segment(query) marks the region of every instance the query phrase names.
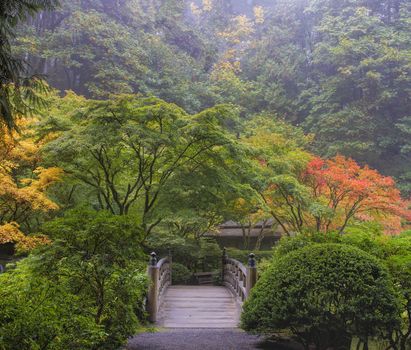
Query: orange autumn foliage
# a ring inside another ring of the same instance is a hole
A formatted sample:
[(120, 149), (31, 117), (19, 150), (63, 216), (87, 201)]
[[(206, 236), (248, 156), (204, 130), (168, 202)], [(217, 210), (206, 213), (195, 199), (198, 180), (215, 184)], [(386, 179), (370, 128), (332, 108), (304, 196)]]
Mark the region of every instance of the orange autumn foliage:
[(402, 223), (411, 220), (411, 211), (409, 207), (410, 203), (402, 199), (393, 179), (382, 175), (378, 171), (371, 169), (367, 166), (361, 167), (353, 159), (337, 156), (332, 159), (326, 160), (316, 157), (309, 162), (302, 178), (303, 183), (310, 188), (312, 196), (320, 203), (331, 209), (331, 215), (313, 215), (317, 231), (326, 232), (333, 230), (337, 230), (342, 233), (349, 221), (354, 218), (367, 221), (374, 220), (381, 222), (385, 227), (386, 233), (393, 234), (400, 232), (402, 228)]
[(3, 225), (0, 225), (0, 245), (8, 243), (15, 243), (17, 252), (22, 253), (28, 252), (37, 247), (38, 246), (45, 245), (51, 243), (50, 239), (46, 235), (26, 236), (21, 232), (17, 223), (13, 222), (11, 223), (7, 223)]
[(24, 236), (18, 225), (28, 226), (29, 221), (36, 213), (45, 213), (58, 208), (57, 204), (47, 197), (46, 189), (61, 178), (62, 170), (54, 167), (46, 168), (39, 166), (41, 159), (40, 154), (41, 142), (36, 142), (29, 128), (34, 119), (21, 119), (19, 123), (20, 134), (15, 133), (11, 134), (4, 130), (0, 130), (0, 244), (11, 242), (16, 243), (16, 248), (21, 251), (27, 251), (39, 244), (48, 242), (45, 238)]

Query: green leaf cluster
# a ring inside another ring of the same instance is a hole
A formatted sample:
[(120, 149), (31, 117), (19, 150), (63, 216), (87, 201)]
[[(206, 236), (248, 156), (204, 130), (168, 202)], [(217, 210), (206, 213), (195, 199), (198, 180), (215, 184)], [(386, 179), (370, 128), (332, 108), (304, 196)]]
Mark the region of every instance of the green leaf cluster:
[(113, 349), (123, 344), (130, 335), (134, 334), (145, 318), (144, 301), (147, 285), (144, 256), (140, 245), (143, 235), (131, 217), (114, 216), (105, 211), (96, 212), (92, 210), (76, 209), (53, 221), (46, 224), (42, 230), (54, 239), (52, 244), (34, 253), (0, 276), (1, 313), (0, 320), (0, 349), (6, 349)]

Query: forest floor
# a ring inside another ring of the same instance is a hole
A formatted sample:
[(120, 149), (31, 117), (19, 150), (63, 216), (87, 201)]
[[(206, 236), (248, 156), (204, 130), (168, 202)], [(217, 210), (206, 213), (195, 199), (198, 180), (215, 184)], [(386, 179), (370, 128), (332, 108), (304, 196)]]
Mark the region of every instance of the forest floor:
[(254, 349), (271, 350), (301, 350), (302, 348), (296, 344), (292, 344), (289, 342), (280, 343), (267, 341), (263, 338), (254, 335), (250, 335), (238, 329), (183, 329), (164, 329), (157, 332), (143, 333), (137, 335), (130, 339), (126, 348), (128, 350), (218, 350), (250, 350)]

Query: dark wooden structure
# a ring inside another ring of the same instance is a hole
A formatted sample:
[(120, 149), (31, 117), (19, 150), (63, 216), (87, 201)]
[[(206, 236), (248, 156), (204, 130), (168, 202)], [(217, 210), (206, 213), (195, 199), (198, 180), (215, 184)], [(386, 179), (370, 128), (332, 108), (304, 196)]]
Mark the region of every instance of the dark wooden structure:
[(255, 250), (257, 246), (258, 249), (267, 250), (272, 248), (281, 237), (283, 233), (280, 227), (273, 222), (270, 218), (269, 220), (262, 221), (250, 226), (241, 224), (231, 220), (225, 222), (218, 226), (217, 231), (205, 234), (205, 237), (212, 237), (217, 241), (221, 248), (225, 247), (229, 247), (241, 249), (246, 249)]

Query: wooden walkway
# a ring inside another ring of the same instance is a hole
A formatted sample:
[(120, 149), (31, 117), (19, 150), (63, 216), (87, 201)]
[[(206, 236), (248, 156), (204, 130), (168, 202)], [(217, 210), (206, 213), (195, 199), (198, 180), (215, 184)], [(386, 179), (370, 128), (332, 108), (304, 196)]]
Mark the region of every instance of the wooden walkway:
[(167, 328), (238, 328), (241, 309), (234, 295), (226, 287), (212, 286), (170, 286), (165, 293), (163, 301), (159, 311), (158, 325)]

